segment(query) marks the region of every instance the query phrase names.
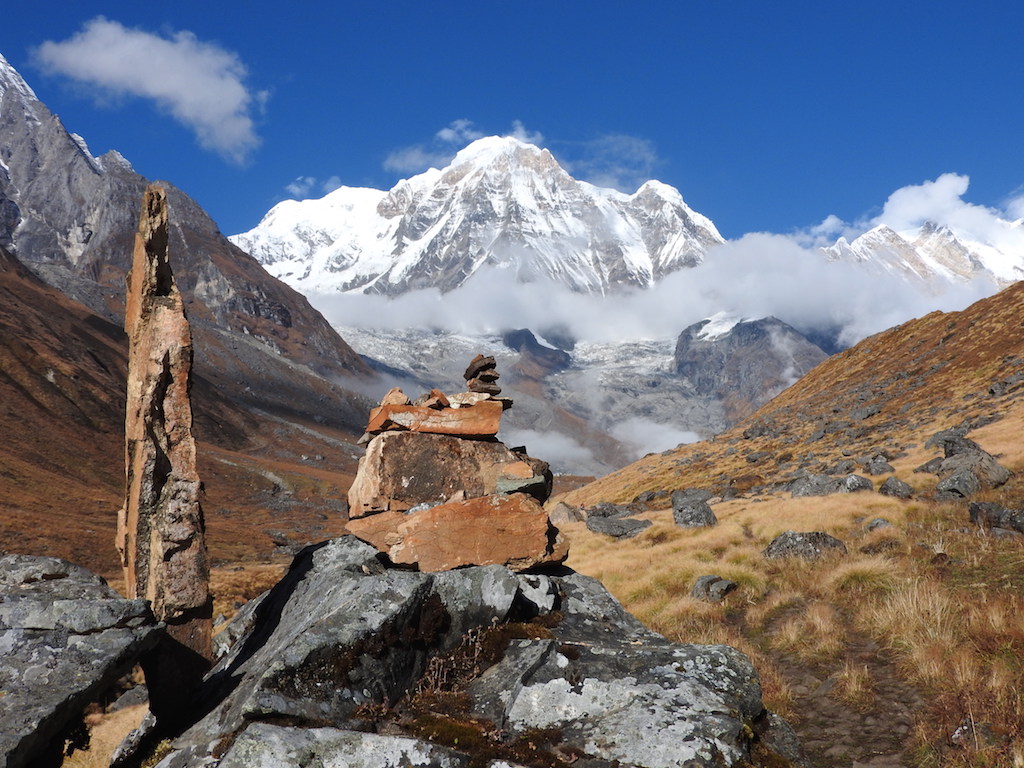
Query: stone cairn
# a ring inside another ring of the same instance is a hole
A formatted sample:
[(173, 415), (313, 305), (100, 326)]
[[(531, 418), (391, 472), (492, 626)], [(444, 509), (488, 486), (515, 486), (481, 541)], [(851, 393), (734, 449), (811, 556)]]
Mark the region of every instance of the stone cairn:
[(368, 443), (349, 493), (349, 532), (388, 555), (394, 563), (434, 572), (470, 565), (503, 565), (520, 572), (543, 564), (562, 562), (568, 554), (567, 543), (541, 506), (551, 493), (551, 474), (547, 463), (526, 455), (525, 449), (510, 449), (496, 438), (503, 411), (512, 406), (511, 400), (501, 397), (494, 357), (476, 356), (465, 372), (468, 391), (449, 396), (435, 389), (412, 402), (399, 388), (393, 388), (371, 412), (367, 429)]
[(168, 260), (168, 220), (166, 192), (152, 184), (145, 192), (127, 288), (125, 326), (129, 339), (129, 362), (126, 417), (126, 500), (118, 515), (116, 544), (121, 557), (128, 597), (149, 600), (156, 619), (166, 624), (166, 635), (143, 662), (153, 714), (173, 717), (201, 679), (211, 659), (211, 600), (209, 590), (209, 565), (206, 551), (189, 392), (193, 352), (190, 328)]

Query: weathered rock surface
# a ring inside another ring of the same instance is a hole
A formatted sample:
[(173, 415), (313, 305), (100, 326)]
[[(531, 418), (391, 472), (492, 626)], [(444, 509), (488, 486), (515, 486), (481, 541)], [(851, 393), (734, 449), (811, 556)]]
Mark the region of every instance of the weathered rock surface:
[(892, 497), (906, 500), (912, 498), (914, 493), (913, 487), (893, 475), (885, 480), (879, 489), (880, 494)]
[(935, 474), (941, 479), (936, 487), (936, 497), (943, 499), (954, 499), (969, 498), (984, 489), (997, 488), (1008, 481), (1012, 473), (997, 462), (995, 458), (975, 442), (964, 436), (965, 430), (955, 428), (937, 433), (926, 442), (926, 446), (942, 448), (944, 455), (941, 460), (934, 460), (917, 469)]
[(971, 502), (968, 506), (969, 518), (971, 522), (977, 525), (991, 529), (998, 529), (1013, 530), (1024, 534), (1024, 510), (1009, 509), (998, 503), (992, 502)]
[(673, 503), (673, 519), (676, 525), (687, 528), (708, 527), (716, 525), (718, 520), (708, 503), (704, 501), (691, 500), (677, 506)]
[(371, 411), (366, 431), (374, 434), (388, 430), (406, 430), (417, 432), (475, 437), (490, 437), (496, 435), (499, 429), (503, 407), (499, 401), (486, 400), (469, 407), (436, 409), (428, 406), (385, 404)]
[(512, 451), (499, 442), (463, 439), (455, 436), (393, 431), (383, 433), (372, 439), (359, 463), (359, 471), (348, 493), (349, 513), (353, 518), (380, 511), (394, 510), (401, 511), (422, 503), (444, 503), (461, 493), (467, 498), (517, 491), (530, 494), (542, 504), (551, 493), (551, 473), (545, 462)]
[(125, 319), (130, 348), (125, 429), (126, 449), (126, 500), (118, 516), (117, 547), (122, 556), (127, 594), (149, 600), (156, 618), (167, 623), (169, 636), (206, 659), (211, 656), (211, 625), (208, 563), (189, 392), (192, 364), (191, 331), (168, 259), (168, 215), (165, 191), (153, 185), (146, 190), (129, 280)]
[(848, 551), (842, 541), (824, 532), (802, 532), (786, 531), (775, 538), (762, 553), (766, 557), (772, 559), (791, 557), (797, 557), (807, 560), (815, 560), (823, 556), (826, 552), (837, 551), (844, 554)]
[(551, 523), (546, 512), (534, 498), (522, 493), (484, 496), (422, 508), (415, 507), (407, 511), (389, 511), (350, 520), (347, 527), (350, 533), (384, 551), (394, 564), (417, 565), (420, 570), (434, 572), (470, 565), (503, 565), (519, 572), (542, 564), (561, 563), (568, 556), (568, 542)]
[(621, 539), (634, 537), (653, 524), (650, 520), (641, 520), (633, 518), (619, 517), (588, 517), (586, 522), (587, 528), (591, 531)]
[[(556, 763), (596, 768), (617, 764), (653, 768), (741, 765), (748, 756), (753, 736), (773, 720), (763, 706), (756, 674), (746, 657), (731, 647), (675, 644), (648, 630), (626, 612), (597, 581), (564, 570), (557, 575), (518, 575), (496, 565), (432, 574), (384, 569), (374, 548), (346, 537), (304, 550), (283, 580), (250, 610), (247, 627), (208, 680), (204, 707), (191, 727), (172, 741), (172, 752), (159, 763), (160, 768), (196, 768), (210, 764), (216, 750), (221, 768), (280, 765), (419, 766), (516, 765), (511, 747), (542, 736)], [(416, 716), (418, 696), (444, 697), (465, 709)], [(476, 736), (440, 746), (442, 728), (421, 728), (425, 719)], [(483, 650), (505, 636), (503, 651), (490, 656)]]
[(822, 474), (815, 474), (811, 473), (796, 479), (788, 486), (793, 497), (805, 497), (829, 495), (839, 493), (848, 493), (873, 490), (873, 483), (868, 479), (855, 474), (850, 474), (840, 478)]
[(553, 524), (557, 525), (567, 523), (581, 522), (586, 520), (586, 513), (578, 507), (567, 504), (559, 501), (549, 513), (549, 518)]
[(0, 759), (5, 768), (44, 768), (61, 764), (65, 736), (81, 719), (85, 706), (98, 698), (137, 662), (140, 655), (155, 644), (162, 633), (144, 600), (126, 600), (88, 570), (59, 559), (22, 555), (0, 555)]
[(705, 575), (698, 578), (691, 591), (691, 597), (709, 602), (717, 603), (722, 601), (726, 596), (737, 589), (738, 585), (734, 582), (716, 575)]

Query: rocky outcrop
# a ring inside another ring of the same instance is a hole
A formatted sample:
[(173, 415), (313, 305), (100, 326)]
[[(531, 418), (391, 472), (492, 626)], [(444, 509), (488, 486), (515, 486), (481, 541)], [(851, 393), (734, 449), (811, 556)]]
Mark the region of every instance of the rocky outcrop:
[(168, 260), (168, 214), (164, 190), (154, 186), (147, 190), (140, 219), (126, 305), (126, 329), (130, 343), (126, 422), (126, 499), (118, 517), (117, 547), (121, 555), (128, 595), (150, 601), (155, 617), (167, 624), (167, 638), (149, 658), (146, 671), (155, 713), (175, 709), (191, 684), (197, 683), (211, 655), (211, 599), (209, 591), (209, 572), (189, 391), (191, 381), (192, 345), (190, 329)]
[(161, 635), (144, 599), (125, 600), (90, 571), (62, 560), (24, 555), (0, 555), (0, 684), (0, 763), (8, 768), (44, 768), (61, 765), (65, 742), (81, 724), (84, 708), (107, 691)]
[(675, 644), (641, 626), (594, 580), (565, 570), (549, 575), (521, 575), (499, 566), (474, 567), (435, 574), (385, 568), (375, 548), (347, 536), (304, 550), (277, 587), (246, 607), (236, 620), (246, 628), (209, 677), (195, 722), (170, 742), (172, 752), (158, 763), (159, 768), (199, 768), (216, 759), (221, 766), (325, 764), (355, 766), (573, 765), (588, 768), (618, 764), (656, 768), (675, 766), (738, 766), (748, 759), (755, 734), (772, 718), (763, 707), (756, 673), (745, 656), (730, 647)]
[(966, 438), (962, 430), (953, 429), (941, 431), (928, 440), (926, 446), (942, 448), (944, 456), (917, 469), (935, 473), (940, 479), (936, 487), (936, 498), (951, 500), (969, 498), (982, 490), (1000, 487), (1008, 481), (1012, 473), (997, 462), (995, 458), (974, 441)]
[[(269, 275), (256, 261), (230, 243), (198, 204), (173, 185), (163, 183), (176, 218), (168, 237), (177, 260), (179, 287), (188, 305), (195, 338), (197, 361), (203, 365), (205, 375), (238, 403), (255, 403), (263, 410), (314, 417), (355, 429), (364, 412), (363, 402), (334, 383), (344, 377), (372, 375), (368, 367), (301, 294)], [(71, 135), (0, 55), (0, 146), (4, 147), (0, 175), (0, 244), (5, 244), (42, 279), (105, 318), (120, 324), (125, 293), (124, 279), (131, 266), (131, 243), (140, 212), (139, 203), (147, 183), (116, 150), (94, 158), (81, 137)], [(327, 396), (334, 402), (330, 409), (323, 406)]]
[(821, 531), (807, 532), (795, 532), (790, 530), (776, 536), (763, 552), (764, 557), (774, 559), (796, 557), (807, 560), (817, 560), (828, 552), (847, 554), (847, 549), (841, 540)]
[(349, 492), (349, 532), (386, 553), (393, 563), (418, 567), (422, 571), (440, 571), (468, 565), (502, 564), (521, 572), (545, 563), (562, 562), (568, 554), (567, 544), (541, 505), (550, 496), (552, 475), (546, 463), (530, 457), (520, 450), (510, 450), (495, 438), (503, 410), (512, 403), (500, 398), (495, 358), (477, 354), (463, 374), (470, 391), (449, 396), (435, 389), (412, 404), (400, 389), (391, 389), (371, 412), (367, 434), (377, 433), (369, 442)]
[(727, 321), (722, 318), (703, 320), (685, 329), (678, 338), (673, 361), (676, 373), (689, 381), (697, 394), (722, 399), (732, 422), (752, 413), (827, 357), (826, 353), (789, 325), (773, 317), (756, 320)]
[(464, 565), (501, 563), (515, 570), (526, 570), (540, 563), (565, 560), (568, 544), (553, 527), (540, 504), (528, 494), (494, 494), (445, 503), (416, 510), (412, 514), (392, 510), (348, 521), (348, 531), (387, 554), (394, 564), (417, 565), (420, 570), (433, 572), (453, 569)]

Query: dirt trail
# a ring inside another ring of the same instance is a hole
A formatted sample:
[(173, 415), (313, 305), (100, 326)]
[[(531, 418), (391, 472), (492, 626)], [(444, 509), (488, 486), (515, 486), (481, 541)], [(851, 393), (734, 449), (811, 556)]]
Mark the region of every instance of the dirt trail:
[(807, 757), (815, 768), (901, 768), (908, 765), (906, 747), (917, 715), (924, 705), (924, 700), (916, 689), (901, 680), (894, 665), (871, 639), (857, 635), (850, 635), (844, 658), (861, 667), (867, 667), (873, 693), (860, 708), (840, 699), (836, 687), (844, 663), (841, 659), (831, 666), (807, 667), (783, 655), (773, 654), (773, 660), (788, 683), (793, 694), (793, 724)]

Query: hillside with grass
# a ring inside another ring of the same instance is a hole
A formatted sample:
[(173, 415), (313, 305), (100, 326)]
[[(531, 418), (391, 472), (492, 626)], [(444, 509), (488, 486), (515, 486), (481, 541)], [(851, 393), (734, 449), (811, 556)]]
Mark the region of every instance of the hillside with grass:
[[(813, 765), (1012, 766), (1024, 765), (1024, 534), (970, 522), (968, 500), (949, 500), (936, 493), (937, 476), (916, 469), (943, 454), (930, 437), (951, 427), (974, 441), (1014, 473), (1004, 486), (979, 492), (969, 500), (1018, 510), (1024, 507), (1024, 287), (1017, 284), (960, 312), (930, 314), (869, 338), (825, 362), (734, 429), (709, 440), (651, 456), (554, 500), (588, 508), (599, 502), (633, 503), (634, 517), (653, 523), (632, 539), (617, 539), (591, 532), (583, 523), (565, 525), (572, 542), (569, 566), (600, 579), (638, 618), (675, 641), (729, 643), (749, 654), (761, 673), (767, 705), (793, 721)], [(824, 531), (844, 542), (848, 553), (827, 555), (816, 561), (766, 559), (762, 553), (775, 536), (785, 531)], [(668, 493), (681, 488), (707, 488), (718, 524), (708, 528), (681, 528), (674, 523)], [(875, 491), (794, 497), (790, 484), (810, 474), (867, 476)], [(710, 603), (690, 597), (696, 579), (712, 573), (739, 585), (721, 603)], [(889, 476), (912, 485), (913, 497), (903, 500), (876, 492)]]

